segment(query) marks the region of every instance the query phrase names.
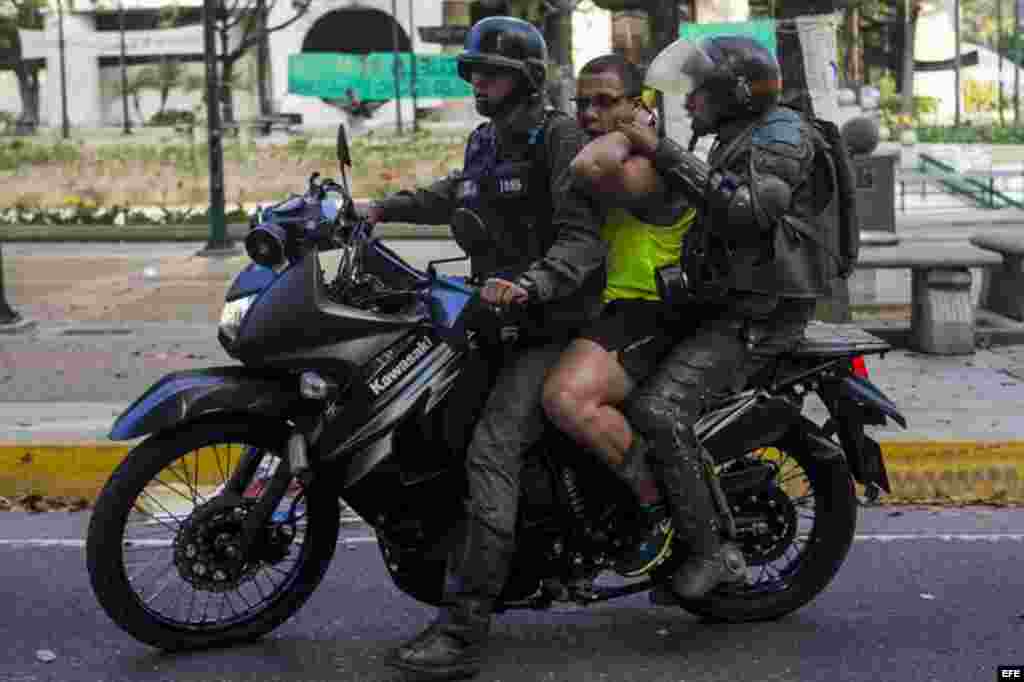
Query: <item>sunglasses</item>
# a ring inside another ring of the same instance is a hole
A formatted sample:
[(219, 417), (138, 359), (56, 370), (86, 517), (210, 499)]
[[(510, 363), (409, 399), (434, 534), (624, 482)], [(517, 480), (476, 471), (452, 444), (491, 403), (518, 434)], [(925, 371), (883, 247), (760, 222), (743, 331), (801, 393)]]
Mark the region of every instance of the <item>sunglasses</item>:
[(627, 95), (613, 96), (605, 94), (599, 94), (592, 97), (572, 97), (570, 100), (580, 112), (585, 111), (592, 106), (602, 109), (608, 109), (614, 107), (622, 101), (631, 98)]

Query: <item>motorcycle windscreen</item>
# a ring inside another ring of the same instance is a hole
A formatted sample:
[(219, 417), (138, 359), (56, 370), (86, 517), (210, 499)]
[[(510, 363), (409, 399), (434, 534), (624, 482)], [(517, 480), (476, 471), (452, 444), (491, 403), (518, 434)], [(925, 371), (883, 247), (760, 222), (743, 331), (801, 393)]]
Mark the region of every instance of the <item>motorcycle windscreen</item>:
[(645, 85), (669, 95), (685, 96), (699, 87), (715, 71), (715, 63), (699, 45), (690, 40), (680, 39), (672, 43), (658, 54), (648, 68), (645, 80)]

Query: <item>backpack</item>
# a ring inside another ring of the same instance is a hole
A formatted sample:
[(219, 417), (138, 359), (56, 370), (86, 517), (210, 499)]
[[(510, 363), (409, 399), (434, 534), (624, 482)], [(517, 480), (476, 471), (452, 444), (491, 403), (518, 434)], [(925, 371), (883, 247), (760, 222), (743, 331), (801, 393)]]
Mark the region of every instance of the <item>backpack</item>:
[(820, 161), (819, 157), (825, 157), (830, 161), (835, 181), (835, 200), (838, 211), (838, 253), (820, 242), (815, 240), (837, 263), (837, 276), (842, 279), (847, 279), (852, 273), (858, 260), (860, 247), (860, 223), (857, 206), (855, 173), (847, 145), (835, 123), (827, 120), (814, 117), (807, 117), (815, 130), (816, 164)]
[[(860, 242), (860, 222), (857, 209), (855, 173), (848, 148), (837, 126), (833, 122), (808, 115), (797, 109), (803, 119), (810, 123), (814, 132), (813, 139), (815, 150), (815, 169), (829, 168), (831, 177), (834, 181), (838, 223), (836, 239), (828, 239), (808, 230), (798, 221), (785, 221), (788, 228), (809, 239), (828, 254), (835, 261), (837, 278), (846, 279), (853, 273), (859, 256)], [(755, 121), (723, 154), (716, 167), (723, 167), (738, 150), (740, 140), (749, 140), (759, 121)], [(751, 199), (759, 216), (763, 215), (756, 194), (752, 192)]]

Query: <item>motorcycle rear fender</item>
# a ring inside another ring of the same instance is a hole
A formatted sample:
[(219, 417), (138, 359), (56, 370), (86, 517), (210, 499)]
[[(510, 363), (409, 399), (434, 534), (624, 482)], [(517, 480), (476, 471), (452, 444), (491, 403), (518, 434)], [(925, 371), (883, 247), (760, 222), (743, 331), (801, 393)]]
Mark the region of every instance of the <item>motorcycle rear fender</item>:
[(143, 394), (116, 420), (109, 437), (112, 441), (129, 440), (153, 433), (157, 433), (213, 413), (239, 413), (269, 417), (288, 416), (301, 401), (297, 381), (293, 375), (283, 372), (253, 370), (242, 366), (226, 366), (176, 372), (166, 375)]
[(864, 426), (868, 424), (884, 424), (886, 415), (905, 428), (906, 422), (893, 403), (868, 380), (857, 377), (847, 377), (839, 385), (832, 418), (841, 444), (846, 454), (854, 480), (864, 485), (874, 484), (886, 492), (891, 493), (890, 484), (879, 444), (865, 433)]
[(796, 423), (801, 419), (801, 408), (783, 397), (763, 394), (751, 395), (727, 406), (711, 412), (699, 421), (695, 429), (697, 435), (716, 463), (727, 461), (748, 452), (767, 447), (776, 442)]
[(852, 376), (844, 378), (838, 385), (839, 399), (857, 403), (862, 410), (864, 423), (871, 424), (884, 425), (885, 421), (884, 417), (888, 416), (905, 429), (907, 425), (905, 418), (901, 415), (896, 406), (886, 395), (871, 382), (864, 378)]

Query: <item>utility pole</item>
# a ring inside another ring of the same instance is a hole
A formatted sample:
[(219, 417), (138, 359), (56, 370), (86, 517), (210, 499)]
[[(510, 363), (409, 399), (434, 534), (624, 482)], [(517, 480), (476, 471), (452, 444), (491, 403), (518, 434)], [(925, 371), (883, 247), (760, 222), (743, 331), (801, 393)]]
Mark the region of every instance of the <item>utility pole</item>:
[(210, 193), (209, 219), (210, 223), (210, 236), (207, 244), (200, 254), (209, 255), (230, 250), (232, 245), (226, 233), (224, 181), (221, 116), (220, 108), (221, 98), (216, 42), (215, 27), (219, 0), (204, 0), (203, 9), (204, 51), (206, 78), (206, 95), (208, 126)]
[(410, 46), (411, 68), (411, 86), (410, 86), (413, 108), (412, 128), (414, 133), (419, 131), (417, 114), (418, 106), (416, 89), (417, 83), (417, 60), (413, 42), (416, 31), (414, 16), (414, 4), (413, 0), (409, 0), (408, 6), (409, 10), (409, 26)]
[(1003, 18), (1002, 13), (1003, 0), (996, 0), (996, 49), (998, 57), (998, 99), (997, 103), (999, 114), (1000, 125), (1005, 127), (1004, 96), (1003, 71), (1003, 33), (1002, 22)]
[(120, 64), (122, 97), (123, 119), (123, 135), (130, 135), (132, 131), (129, 116), (126, 65), (125, 17), (123, 0), (119, 0), (118, 5), (119, 9), (120, 39)]
[(1013, 22), (1014, 28), (1013, 34), (1014, 38), (1014, 58), (1013, 62), (1014, 74), (1014, 121), (1015, 125), (1020, 125), (1020, 94), (1021, 40), (1019, 36), (1021, 19), (1020, 14), (1020, 0), (1014, 0), (1014, 18)]
[(10, 307), (6, 300), (4, 290), (4, 281), (2, 251), (2, 241), (0, 241), (0, 332), (9, 333), (21, 332), (33, 328), (37, 323), (33, 320), (26, 319)]
[(58, 25), (59, 51), (61, 86), (62, 130), (62, 138), (67, 139), (70, 137), (67, 101), (67, 85), (65, 51), (64, 24), (63, 19), (63, 0), (58, 0)]
[(960, 0), (954, 0), (954, 26), (955, 60), (954, 74), (955, 84), (955, 113), (954, 124), (957, 128), (961, 125), (961, 104), (962, 100), (961, 89), (961, 62), (962, 54), (960, 24)]
[(400, 85), (401, 69), (399, 47), (399, 29), (397, 9), (397, 0), (392, 0), (392, 24), (393, 62), (394, 92), (395, 96), (397, 133), (401, 135), (403, 131), (402, 117), (400, 95)]

